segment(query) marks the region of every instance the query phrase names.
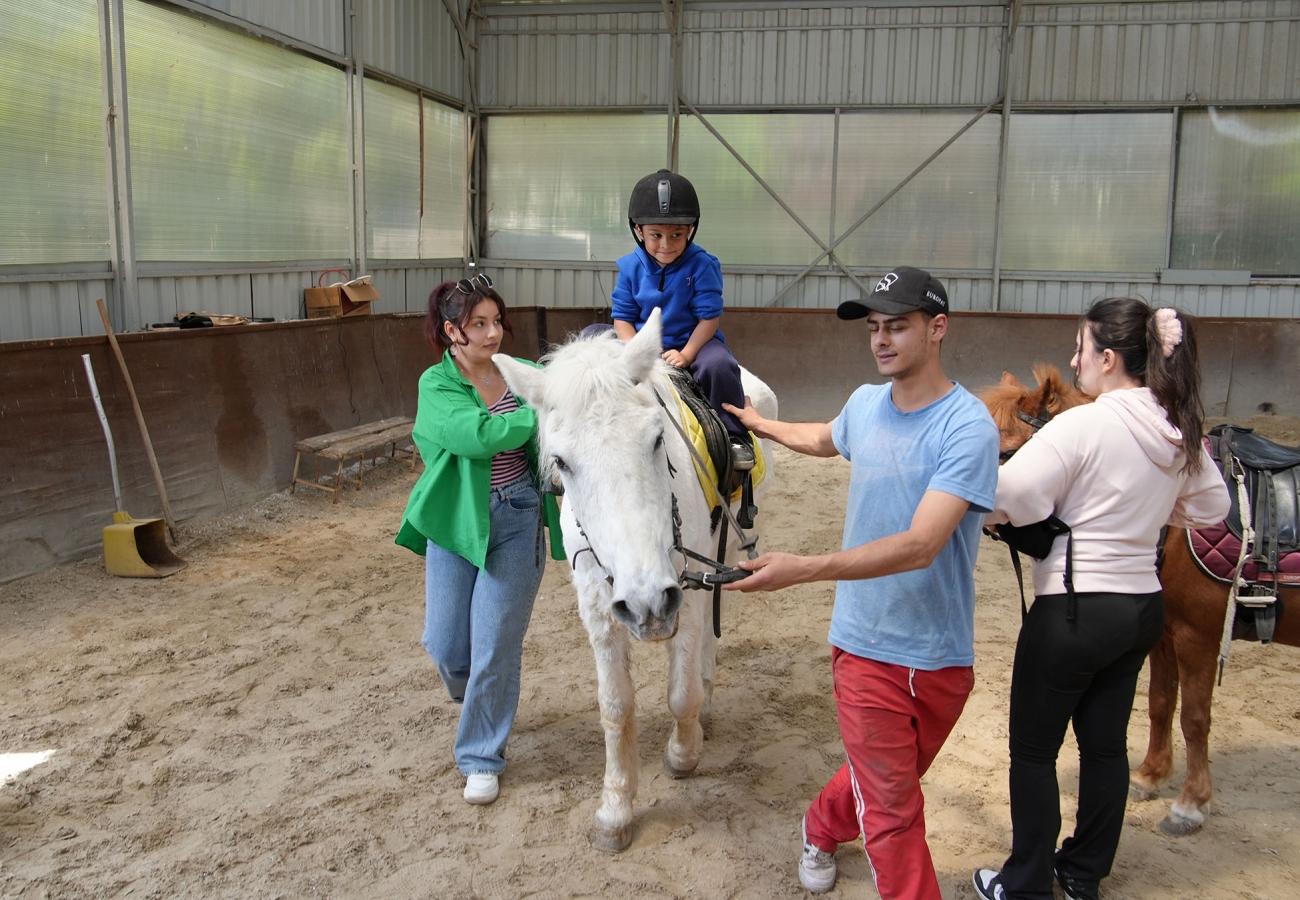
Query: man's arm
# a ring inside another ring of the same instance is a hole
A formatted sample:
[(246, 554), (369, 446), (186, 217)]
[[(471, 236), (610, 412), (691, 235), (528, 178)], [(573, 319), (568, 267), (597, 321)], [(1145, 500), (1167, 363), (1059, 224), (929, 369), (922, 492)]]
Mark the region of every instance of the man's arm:
[(970, 506), (968, 501), (943, 491), (929, 490), (924, 495), (907, 530), (844, 551), (812, 557), (807, 557), (784, 553), (765, 553), (753, 560), (740, 560), (737, 567), (754, 572), (749, 577), (725, 586), (724, 590), (768, 591), (806, 582), (833, 580), (862, 580), (929, 567), (952, 535)]
[(790, 423), (767, 419), (759, 414), (747, 395), (744, 409), (724, 403), (722, 407), (737, 417), (745, 427), (759, 437), (774, 440), (790, 449), (803, 454), (818, 457), (831, 457), (839, 454), (833, 442), (831, 423)]

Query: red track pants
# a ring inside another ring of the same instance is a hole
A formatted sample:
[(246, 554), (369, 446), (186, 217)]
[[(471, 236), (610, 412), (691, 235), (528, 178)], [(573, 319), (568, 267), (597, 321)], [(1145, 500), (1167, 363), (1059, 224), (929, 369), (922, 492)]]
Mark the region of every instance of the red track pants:
[(974, 682), (972, 667), (951, 667), (933, 671), (917, 670), (858, 657), (834, 647), (832, 659), (834, 688), (841, 734), (848, 760), (811, 804), (805, 819), (807, 839), (828, 853), (861, 835), (881, 900), (940, 900), (940, 891), (925, 835), (924, 802), (920, 781), (959, 718)]

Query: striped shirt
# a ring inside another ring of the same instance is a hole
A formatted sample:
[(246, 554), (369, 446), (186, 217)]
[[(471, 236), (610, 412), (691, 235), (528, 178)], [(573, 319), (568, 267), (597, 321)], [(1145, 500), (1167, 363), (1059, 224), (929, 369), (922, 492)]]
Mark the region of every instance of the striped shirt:
[[(529, 471), (526, 450), (521, 447), (513, 450), (504, 451), (493, 456), (492, 463), (490, 487), (494, 489), (509, 484)], [(510, 390), (506, 390), (498, 401), (488, 408), (490, 414), (497, 415), (517, 410), (519, 408), (517, 400)]]

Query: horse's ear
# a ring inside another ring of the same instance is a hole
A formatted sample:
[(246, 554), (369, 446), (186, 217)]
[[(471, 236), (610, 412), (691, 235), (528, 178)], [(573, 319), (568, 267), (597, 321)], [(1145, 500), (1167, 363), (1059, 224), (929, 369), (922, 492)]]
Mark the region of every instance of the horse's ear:
[(512, 392), (525, 400), (527, 404), (535, 409), (542, 409), (546, 378), (544, 370), (535, 368), (520, 362), (506, 354), (495, 354), (492, 358)]
[(1008, 371), (1003, 371), (1000, 384), (1007, 387), (1019, 385), (1017, 379)]
[(655, 308), (651, 313), (646, 322), (634, 337), (625, 344), (623, 357), (628, 369), (628, 373), (634, 383), (641, 383), (649, 377), (662, 356), (661, 329), (661, 309)]

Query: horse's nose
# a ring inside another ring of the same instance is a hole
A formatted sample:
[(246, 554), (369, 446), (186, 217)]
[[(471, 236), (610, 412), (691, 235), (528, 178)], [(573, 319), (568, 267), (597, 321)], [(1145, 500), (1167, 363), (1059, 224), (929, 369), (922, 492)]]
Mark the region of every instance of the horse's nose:
[(682, 589), (675, 584), (664, 589), (657, 598), (657, 603), (643, 605), (631, 604), (625, 599), (618, 599), (611, 606), (611, 612), (614, 618), (626, 627), (636, 639), (643, 641), (656, 641), (670, 638), (675, 635), (678, 623), (677, 618), (684, 596)]

